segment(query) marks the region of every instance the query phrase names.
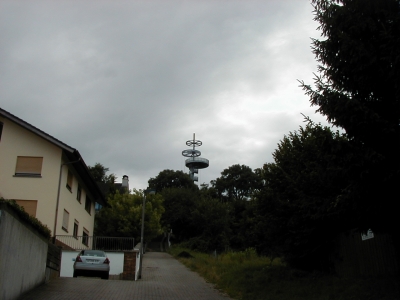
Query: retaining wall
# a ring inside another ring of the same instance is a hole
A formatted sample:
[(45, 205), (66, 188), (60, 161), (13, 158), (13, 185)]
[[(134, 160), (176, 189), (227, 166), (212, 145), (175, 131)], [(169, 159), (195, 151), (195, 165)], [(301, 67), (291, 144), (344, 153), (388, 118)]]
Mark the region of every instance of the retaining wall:
[(46, 266), (48, 247), (48, 241), (23, 220), (22, 220), (10, 209), (5, 206), (0, 206), (0, 299), (15, 299), (24, 293), (45, 282), (46, 278)]

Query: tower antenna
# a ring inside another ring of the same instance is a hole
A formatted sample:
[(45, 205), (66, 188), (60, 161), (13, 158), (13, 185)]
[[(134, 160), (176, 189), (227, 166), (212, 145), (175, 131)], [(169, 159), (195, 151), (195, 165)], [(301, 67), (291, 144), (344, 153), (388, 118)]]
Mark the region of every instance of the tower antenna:
[(189, 169), (189, 174), (192, 180), (194, 181), (198, 181), (198, 176), (195, 176), (195, 174), (198, 174), (198, 170), (201, 169), (207, 168), (209, 165), (209, 160), (204, 158), (200, 158), (201, 154), (201, 152), (200, 151), (195, 149), (195, 147), (199, 147), (203, 144), (200, 140), (196, 140), (195, 137), (195, 133), (193, 133), (193, 140), (188, 140), (186, 143), (187, 146), (192, 146), (192, 149), (189, 149), (182, 151), (182, 155), (189, 158), (185, 160), (185, 164)]

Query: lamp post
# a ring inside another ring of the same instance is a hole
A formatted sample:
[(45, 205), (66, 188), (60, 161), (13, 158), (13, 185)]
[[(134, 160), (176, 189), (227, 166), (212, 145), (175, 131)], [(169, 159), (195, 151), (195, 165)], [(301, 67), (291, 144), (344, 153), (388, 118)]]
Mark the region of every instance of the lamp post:
[(142, 215), (141, 234), (141, 240), (140, 253), (140, 257), (139, 276), (137, 277), (141, 278), (142, 272), (142, 265), (144, 250), (144, 225), (145, 213), (146, 195), (149, 194), (155, 194), (155, 190), (153, 189), (147, 188), (147, 189), (143, 191), (144, 195), (143, 198), (142, 211)]

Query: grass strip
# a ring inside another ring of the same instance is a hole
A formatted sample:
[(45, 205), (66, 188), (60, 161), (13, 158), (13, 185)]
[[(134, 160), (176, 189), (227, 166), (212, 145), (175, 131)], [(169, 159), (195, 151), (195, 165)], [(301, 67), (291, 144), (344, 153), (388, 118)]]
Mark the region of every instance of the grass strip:
[(297, 270), (288, 267), (278, 257), (272, 261), (267, 257), (259, 257), (253, 249), (239, 252), (230, 252), (217, 255), (201, 253), (178, 247), (170, 248), (170, 253), (187, 267), (196, 272), (217, 288), (229, 295), (232, 299), (245, 300), (249, 299), (256, 300), (294, 300), (298, 299), (317, 300), (389, 300), (400, 299), (399, 285), (400, 277), (368, 278), (343, 278), (320, 272), (309, 272)]

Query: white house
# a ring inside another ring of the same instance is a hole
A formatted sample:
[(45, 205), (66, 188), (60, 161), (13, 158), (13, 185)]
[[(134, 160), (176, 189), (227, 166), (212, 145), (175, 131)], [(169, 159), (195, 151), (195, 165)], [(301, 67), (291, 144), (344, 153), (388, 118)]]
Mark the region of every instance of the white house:
[(53, 236), (60, 235), (83, 236), (82, 243), (88, 243), (86, 236), (92, 236), (94, 229), (95, 203), (105, 206), (106, 201), (101, 191), (91, 175), (86, 164), (77, 150), (6, 111), (0, 108), (0, 197), (7, 199), (14, 199), (20, 205), (24, 207), (27, 212), (49, 227)]

